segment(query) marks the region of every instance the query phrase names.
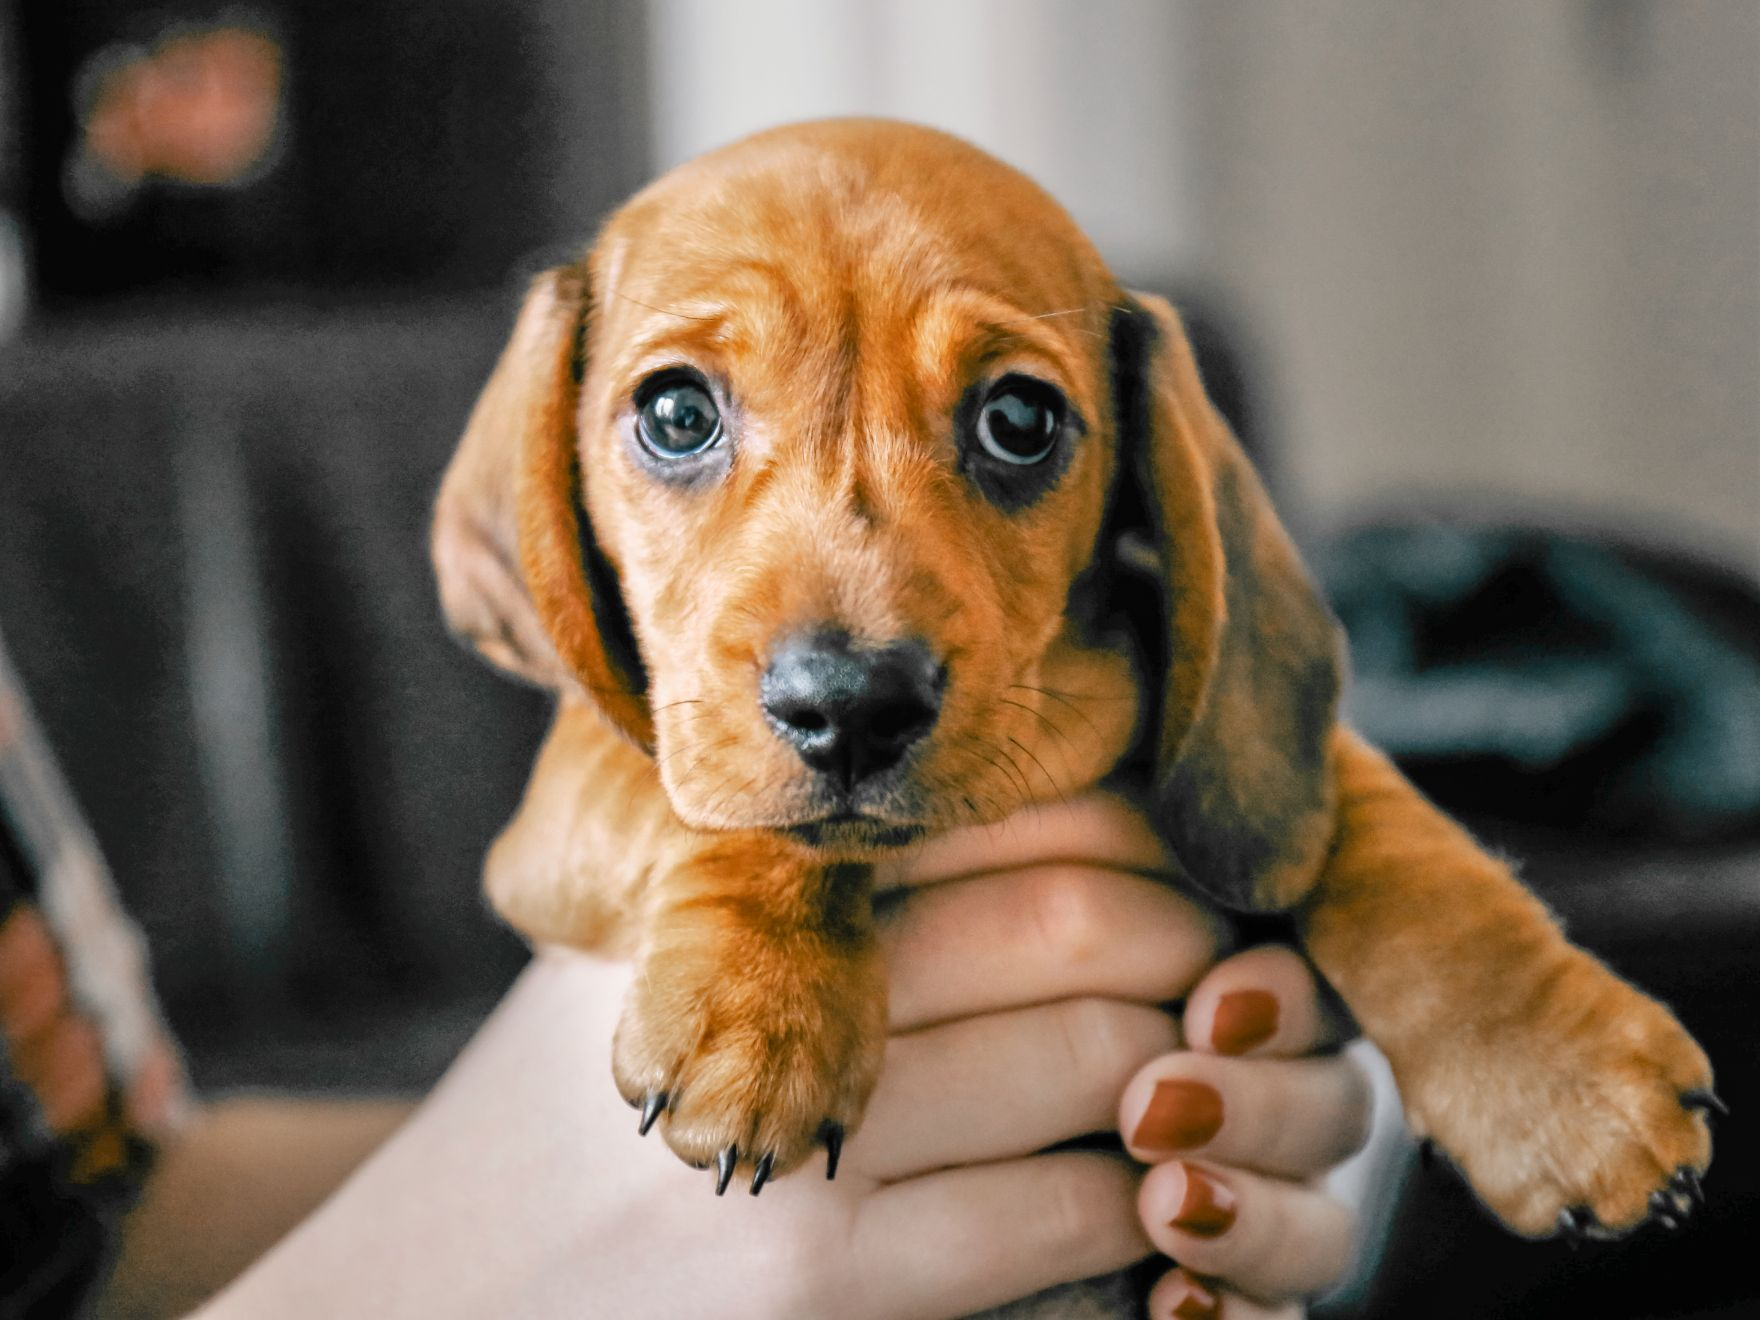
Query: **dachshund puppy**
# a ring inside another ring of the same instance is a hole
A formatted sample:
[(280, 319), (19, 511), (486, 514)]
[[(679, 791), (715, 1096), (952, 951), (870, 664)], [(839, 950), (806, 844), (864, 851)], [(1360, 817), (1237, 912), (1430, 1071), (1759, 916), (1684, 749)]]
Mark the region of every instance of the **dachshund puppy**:
[(448, 620), (494, 663), (561, 696), (523, 805), (488, 857), (487, 888), (501, 914), (529, 937), (633, 957), (640, 966), (614, 1047), (616, 1085), (682, 1159), (759, 1187), (827, 1147), (830, 1170), (875, 1081), (885, 1035), (885, 978), (871, 910), (873, 862), (931, 835), (1105, 781), (1135, 794), (1198, 888), (1229, 909), (1290, 914), (1310, 956), (1392, 1063), (1413, 1127), (1450, 1153), (1485, 1203), (1518, 1233), (1611, 1233), (1688, 1213), (1710, 1157), (1711, 1068), (1673, 1016), (1566, 941), (1541, 904), (1338, 719), (1340, 639), (1249, 465), (1207, 398), (1178, 318), (1166, 302), (1124, 291), (1068, 216), (1037, 185), (966, 144), (921, 127), (851, 119), (769, 131), (674, 170), (619, 210), (586, 257), (537, 280), (442, 485), (433, 545)]

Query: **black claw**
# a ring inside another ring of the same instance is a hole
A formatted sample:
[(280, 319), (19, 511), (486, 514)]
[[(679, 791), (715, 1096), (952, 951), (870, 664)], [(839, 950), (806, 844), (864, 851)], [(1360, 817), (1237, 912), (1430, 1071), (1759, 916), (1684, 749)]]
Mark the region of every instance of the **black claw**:
[(767, 1152), (757, 1163), (750, 1187), (750, 1195), (755, 1196), (759, 1195), (763, 1187), (770, 1177), (774, 1162), (774, 1152)]
[(1559, 1234), (1574, 1248), (1580, 1245), (1589, 1235), (1590, 1229), (1594, 1222), (1592, 1214), (1586, 1207), (1570, 1207), (1560, 1212), (1557, 1223)]
[(1667, 1192), (1657, 1191), (1650, 1196), (1649, 1203), (1652, 1219), (1670, 1231), (1678, 1231), (1683, 1222), (1679, 1206)]
[(666, 1091), (649, 1091), (643, 1102), (637, 1132), (645, 1137), (666, 1107), (668, 1099)]
[(1685, 1195), (1693, 1205), (1702, 1208), (1706, 1205), (1706, 1200), (1699, 1171), (1689, 1167), (1678, 1168), (1670, 1181), (1670, 1189), (1679, 1194)]
[(730, 1145), (719, 1152), (716, 1158), (717, 1179), (716, 1184), (716, 1193), (718, 1197), (724, 1195), (731, 1181), (738, 1159), (738, 1147)]
[(1683, 1093), (1680, 1098), (1680, 1102), (1683, 1107), (1704, 1112), (1709, 1120), (1714, 1115), (1720, 1118), (1729, 1118), (1730, 1110), (1726, 1103), (1713, 1091), (1708, 1089), (1699, 1089)]
[(827, 1153), (826, 1180), (835, 1180), (844, 1138), (844, 1128), (839, 1124), (828, 1122), (822, 1126), (821, 1137)]

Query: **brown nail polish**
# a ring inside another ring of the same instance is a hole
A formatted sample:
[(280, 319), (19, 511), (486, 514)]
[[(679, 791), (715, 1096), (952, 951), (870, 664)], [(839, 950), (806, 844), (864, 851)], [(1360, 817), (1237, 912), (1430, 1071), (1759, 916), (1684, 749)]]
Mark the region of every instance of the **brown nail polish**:
[(1185, 1194), (1181, 1205), (1170, 1226), (1203, 1238), (1214, 1238), (1227, 1231), (1235, 1221), (1237, 1200), (1235, 1193), (1212, 1176), (1188, 1164), (1182, 1164), (1185, 1181)]
[(1211, 1034), (1213, 1048), (1221, 1055), (1240, 1055), (1268, 1040), (1276, 1033), (1279, 1021), (1279, 1005), (1274, 995), (1261, 990), (1242, 990), (1224, 995), (1217, 1004)]
[(1222, 1097), (1213, 1087), (1201, 1082), (1186, 1080), (1159, 1081), (1130, 1142), (1137, 1148), (1174, 1151), (1192, 1149), (1206, 1144), (1218, 1133), (1223, 1121)]
[(1187, 1276), (1185, 1280), (1186, 1289), (1175, 1302), (1170, 1313), (1174, 1320), (1213, 1320), (1220, 1315), (1220, 1299), (1197, 1279)]

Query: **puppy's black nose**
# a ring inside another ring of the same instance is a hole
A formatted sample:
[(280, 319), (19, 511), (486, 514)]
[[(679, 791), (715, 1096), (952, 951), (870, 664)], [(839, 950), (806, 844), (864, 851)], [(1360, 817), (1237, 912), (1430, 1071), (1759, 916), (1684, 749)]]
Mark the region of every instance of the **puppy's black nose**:
[(922, 641), (908, 640), (880, 647), (857, 646), (842, 633), (821, 632), (788, 639), (776, 649), (760, 683), (761, 704), (774, 729), (810, 767), (834, 779), (845, 791), (896, 764), (911, 745), (927, 733), (937, 720), (945, 674)]

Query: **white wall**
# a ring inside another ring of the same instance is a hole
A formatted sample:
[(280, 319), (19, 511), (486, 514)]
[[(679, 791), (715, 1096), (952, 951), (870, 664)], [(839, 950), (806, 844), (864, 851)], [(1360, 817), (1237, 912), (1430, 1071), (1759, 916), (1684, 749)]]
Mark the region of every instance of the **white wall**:
[(1727, 551), (1760, 571), (1760, 4), (1742, 0), (1481, 0), (1458, 5), (1352, 0), (649, 0), (655, 149), (662, 167), (764, 124), (829, 113), (889, 113), (950, 127), (1027, 169), (1061, 197), (1124, 273), (1141, 279), (1179, 272), (1230, 294), (1259, 351), (1291, 493), (1322, 521), (1371, 505), (1463, 490), (1565, 505)]
[(1275, 0), (1271, 3), (1191, 6), (1193, 41), (1200, 47), (1198, 228), (1205, 270), (1240, 297), (1274, 364), (1294, 485), (1323, 515), (1421, 492), (1477, 490), (1640, 520), (1671, 536), (1724, 549), (1760, 571), (1760, 5), (1724, 0), (1477, 0), (1471, 5), (1414, 5), (1401, 0)]
[(1193, 234), (1191, 171), (1179, 125), (1190, 119), (1185, 7), (1160, 0), (649, 0), (656, 164), (663, 168), (766, 125), (829, 115), (887, 115), (925, 122), (958, 133), (1017, 165), (1051, 188), (1100, 245), (1124, 266), (1159, 268), (1190, 253)]

